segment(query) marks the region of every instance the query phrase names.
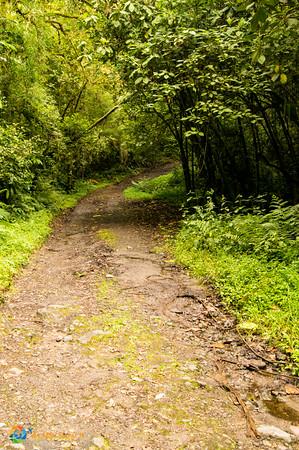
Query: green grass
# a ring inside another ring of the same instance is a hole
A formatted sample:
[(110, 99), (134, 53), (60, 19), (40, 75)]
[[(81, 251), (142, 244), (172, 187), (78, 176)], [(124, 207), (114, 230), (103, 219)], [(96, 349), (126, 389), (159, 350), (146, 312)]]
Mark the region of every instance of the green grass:
[(27, 262), (29, 256), (43, 241), (50, 231), (50, 223), (53, 216), (51, 212), (45, 209), (40, 211), (32, 213), (26, 220), (22, 219), (17, 219), (13, 222), (0, 221), (0, 292), (2, 291), (10, 285), (12, 278), (17, 272), (19, 268)]
[(249, 333), (258, 333), (270, 342), (289, 354), (293, 362), (290, 366), (295, 373), (299, 373), (299, 261), (298, 220), (298, 207), (275, 207), (269, 214), (232, 214), (234, 213), (217, 214), (211, 206), (200, 208), (192, 215), (187, 218), (176, 238), (171, 244), (171, 248), (178, 262), (189, 268), (195, 276), (215, 287), (223, 301), (238, 318), (240, 329)]
[(140, 201), (160, 200), (175, 204), (182, 203), (185, 197), (185, 190), (182, 171), (180, 169), (176, 169), (172, 172), (155, 178), (142, 180), (125, 189), (124, 195), (127, 200)]
[(96, 182), (81, 181), (77, 183), (73, 192), (69, 194), (52, 188), (46, 189), (39, 194), (37, 201), (39, 210), (33, 211), (29, 214), (21, 215), (9, 213), (6, 220), (0, 220), (0, 296), (11, 284), (13, 276), (17, 274), (21, 267), (27, 263), (33, 251), (39, 248), (51, 231), (51, 222), (56, 215), (61, 211), (68, 208), (74, 207), (79, 200), (93, 190), (105, 187), (124, 178), (125, 174), (119, 176), (113, 177), (109, 180), (95, 181)]

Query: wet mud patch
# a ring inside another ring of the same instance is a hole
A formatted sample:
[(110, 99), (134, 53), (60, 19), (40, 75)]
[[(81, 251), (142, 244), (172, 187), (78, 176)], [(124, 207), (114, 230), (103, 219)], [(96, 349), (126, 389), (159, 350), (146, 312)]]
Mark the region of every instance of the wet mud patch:
[(283, 419), (289, 422), (293, 425), (299, 426), (299, 403), (297, 409), (295, 409), (284, 402), (273, 396), (270, 400), (264, 400), (264, 403), (267, 409), (270, 413), (272, 415), (275, 417)]

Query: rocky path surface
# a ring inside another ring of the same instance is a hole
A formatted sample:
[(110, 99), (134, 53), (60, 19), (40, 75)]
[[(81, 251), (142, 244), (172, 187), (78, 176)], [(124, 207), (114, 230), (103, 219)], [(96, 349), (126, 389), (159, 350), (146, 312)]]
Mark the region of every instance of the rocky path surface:
[[(57, 221), (54, 232), (43, 247), (34, 255), (30, 264), (16, 280), (0, 312), (0, 448), (37, 449), (134, 449), (138, 450), (211, 449), (296, 449), (299, 432), (297, 394), (293, 379), (276, 375), (272, 365), (252, 353), (236, 332), (234, 320), (220, 307), (216, 298), (177, 267), (158, 248), (159, 225), (167, 226), (173, 218), (171, 210), (154, 204), (144, 205), (125, 201), (121, 194), (129, 181), (95, 192), (86, 198), (66, 217)], [(17, 430), (17, 424), (23, 430), (33, 429), (20, 443), (12, 443), (8, 436)], [(255, 351), (265, 354), (266, 350), (259, 342), (253, 342)]]

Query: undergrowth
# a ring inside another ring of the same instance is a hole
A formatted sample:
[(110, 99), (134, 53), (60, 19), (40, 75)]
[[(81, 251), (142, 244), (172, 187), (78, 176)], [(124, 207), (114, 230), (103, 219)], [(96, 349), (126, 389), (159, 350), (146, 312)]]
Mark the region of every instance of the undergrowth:
[(182, 203), (185, 197), (185, 191), (182, 169), (175, 169), (173, 172), (154, 178), (131, 183), (134, 184), (126, 189), (125, 188), (124, 195), (127, 200), (139, 201), (162, 200), (171, 203), (176, 203), (174, 204)]
[(248, 210), (244, 207), (240, 209), (240, 200), (229, 208), (225, 202), (217, 210), (210, 196), (203, 207), (195, 207), (193, 214), (185, 216), (181, 229), (172, 243), (172, 248), (178, 261), (188, 267), (194, 275), (214, 286), (225, 303), (238, 316), (240, 329), (252, 333), (258, 333), (290, 355), (294, 363), (290, 366), (295, 372), (299, 373), (299, 240), (298, 236), (299, 224), (299, 206), (289, 206), (277, 199), (273, 199), (268, 213), (258, 207)]

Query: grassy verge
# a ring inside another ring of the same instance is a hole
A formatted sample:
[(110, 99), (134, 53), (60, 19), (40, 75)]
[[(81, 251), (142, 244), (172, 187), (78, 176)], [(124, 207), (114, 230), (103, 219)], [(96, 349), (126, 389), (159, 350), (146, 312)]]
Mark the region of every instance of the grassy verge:
[(189, 268), (193, 275), (215, 287), (224, 302), (239, 320), (239, 327), (243, 332), (260, 334), (267, 340), (289, 354), (293, 362), (289, 367), (299, 375), (299, 264), (298, 218), (298, 207), (282, 207), (278, 205), (268, 214), (241, 214), (230, 212), (218, 214), (210, 206), (198, 208), (196, 212), (185, 220), (181, 229), (171, 244), (171, 248), (178, 262)]
[(124, 190), (124, 195), (127, 200), (140, 201), (161, 200), (170, 203), (182, 203), (185, 197), (185, 190), (183, 180), (183, 175), (181, 169), (175, 169), (174, 171), (164, 175), (152, 179), (148, 179), (133, 183), (133, 185)]
[(23, 265), (27, 263), (32, 252), (40, 246), (51, 231), (51, 222), (56, 215), (61, 211), (68, 208), (74, 207), (79, 200), (93, 190), (105, 187), (124, 178), (126, 174), (122, 174), (100, 181), (88, 182), (86, 181), (78, 182), (73, 192), (68, 194), (58, 190), (50, 189), (40, 193), (38, 197), (38, 210), (24, 216), (26, 217), (10, 214), (8, 220), (0, 219), (0, 297), (2, 292), (10, 286), (13, 277)]

